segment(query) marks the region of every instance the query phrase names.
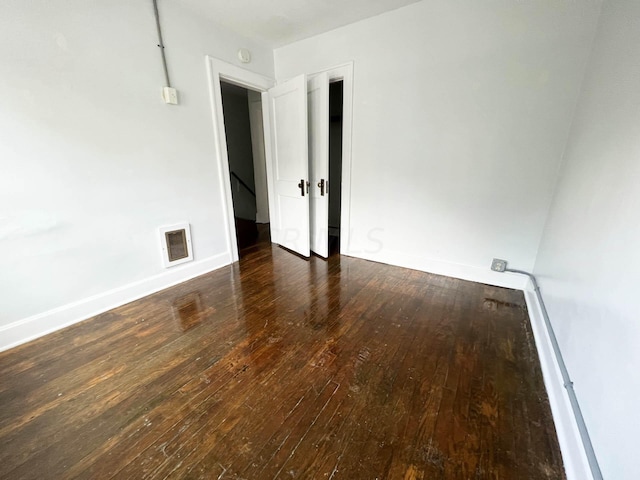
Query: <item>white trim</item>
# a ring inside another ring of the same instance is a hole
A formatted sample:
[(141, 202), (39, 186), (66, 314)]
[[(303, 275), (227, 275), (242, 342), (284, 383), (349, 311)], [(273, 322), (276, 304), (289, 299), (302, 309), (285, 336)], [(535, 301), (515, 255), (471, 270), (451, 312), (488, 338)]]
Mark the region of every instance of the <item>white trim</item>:
[(309, 76), (311, 76), (326, 72), (329, 78), (329, 82), (343, 80), (343, 124), (342, 147), (342, 172), (341, 209), (340, 242), (340, 254), (344, 255), (348, 255), (350, 240), (351, 185), (352, 171), (352, 141), (353, 119), (353, 72), (354, 66), (353, 61), (317, 72)]
[(222, 267), (231, 263), (230, 253), (226, 252), (205, 259), (176, 267), (154, 276), (83, 299), (0, 327), (0, 351), (4, 351), (97, 315), (125, 304)]
[[(263, 92), (272, 87), (276, 82), (272, 79), (244, 69), (207, 55), (205, 59), (208, 79), (216, 155), (220, 184), (221, 199), (223, 205), (225, 231), (227, 242), (227, 248), (231, 255), (232, 262), (236, 262), (239, 258), (236, 235), (228, 158), (220, 82), (221, 79), (233, 84), (259, 92)], [(269, 131), (265, 130), (265, 139)]]
[(264, 132), (265, 171), (267, 183), (267, 193), (270, 227), (270, 235), (272, 244), (279, 241), (277, 237), (277, 230), (274, 230), (273, 225), (274, 219), (278, 219), (279, 215), (274, 210), (276, 203), (274, 186), (272, 181), (273, 177), (273, 147), (271, 141), (271, 117), (268, 91), (261, 94), (262, 102), (263, 128)]
[(593, 480), (593, 478), (567, 392), (564, 387), (562, 377), (544, 321), (541, 308), (536, 295), (528, 284), (524, 292), (539, 359), (559, 442), (566, 474), (568, 480)]
[(522, 290), (526, 288), (528, 280), (521, 275), (504, 272), (505, 273), (491, 271), (490, 269), (421, 257), (401, 252), (385, 250), (375, 253), (357, 252), (346, 252), (345, 255), (377, 262), (426, 272), (485, 284), (500, 287)]

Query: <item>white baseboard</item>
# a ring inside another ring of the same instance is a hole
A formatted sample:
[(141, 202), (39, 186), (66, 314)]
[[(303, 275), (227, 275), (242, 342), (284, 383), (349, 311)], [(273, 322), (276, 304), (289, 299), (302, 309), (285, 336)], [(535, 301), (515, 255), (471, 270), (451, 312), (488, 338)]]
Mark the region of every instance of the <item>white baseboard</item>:
[(94, 316), (143, 297), (232, 263), (229, 253), (224, 253), (212, 257), (174, 267), (162, 273), (121, 287), (26, 318), (4, 326), (0, 327), (0, 351), (4, 351)]
[(373, 261), (455, 278), (501, 287), (524, 290), (528, 283), (528, 279), (520, 275), (507, 272), (503, 273), (491, 271), (489, 265), (485, 268), (459, 264), (426, 258), (399, 252), (385, 250), (374, 254), (346, 252), (346, 255)]
[(560, 369), (556, 360), (552, 345), (544, 320), (538, 298), (533, 290), (525, 290), (524, 292), (542, 371), (563, 459), (567, 480), (594, 480), (591, 472), (567, 392), (564, 386)]

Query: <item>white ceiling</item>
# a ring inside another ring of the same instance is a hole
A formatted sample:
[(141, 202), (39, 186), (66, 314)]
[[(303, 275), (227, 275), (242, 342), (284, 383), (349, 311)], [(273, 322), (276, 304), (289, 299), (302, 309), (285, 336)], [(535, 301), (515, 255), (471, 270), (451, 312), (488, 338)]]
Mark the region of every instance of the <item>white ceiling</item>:
[(414, 3), (420, 0), (179, 0), (200, 15), (204, 15), (211, 21), (222, 25), (244, 36), (262, 41), (273, 48), (306, 38), (367, 18)]

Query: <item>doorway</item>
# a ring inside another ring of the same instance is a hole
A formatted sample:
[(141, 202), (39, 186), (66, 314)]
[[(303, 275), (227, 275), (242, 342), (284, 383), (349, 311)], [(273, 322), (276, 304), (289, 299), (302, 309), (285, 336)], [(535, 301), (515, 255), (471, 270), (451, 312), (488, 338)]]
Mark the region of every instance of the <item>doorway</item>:
[[(228, 156), (221, 87), (223, 82), (244, 88), (255, 99), (260, 98), (262, 102), (248, 99), (252, 137), (257, 131), (253, 126), (251, 105), (255, 103), (262, 110), (260, 136), (261, 148), (257, 149), (252, 138), (252, 154), (255, 158), (257, 152), (266, 153), (265, 161), (254, 163), (254, 177), (256, 198), (260, 197), (260, 183), (256, 181), (256, 170), (259, 163), (268, 172), (267, 179), (273, 177), (274, 154), (278, 143), (292, 146), (289, 130), (276, 127), (282, 116), (275, 115), (271, 95), (277, 83), (271, 78), (261, 75), (207, 55), (206, 60), (217, 162), (220, 184), (219, 192), (223, 208), (224, 230), (229, 264), (239, 260), (239, 252), (236, 234), (234, 203), (232, 193), (235, 179), (231, 176)], [(333, 174), (335, 185), (332, 192), (333, 199), (332, 234), (335, 239), (331, 244), (343, 254), (350, 255), (351, 224), (350, 219), (351, 189), (351, 158), (353, 103), (353, 61), (324, 70), (312, 76), (327, 74), (325, 99), (329, 96), (329, 82), (342, 82), (342, 130), (334, 128), (342, 137), (335, 145), (342, 144), (340, 180), (335, 180), (337, 170), (334, 162)], [(277, 208), (278, 190), (273, 189), (269, 179), (269, 189), (264, 188), (264, 201), (271, 242), (283, 245), (274, 234), (275, 214), (282, 210)], [(319, 183), (317, 190), (322, 191), (320, 181), (311, 183), (307, 172), (293, 178), (292, 190), (309, 199), (309, 186)], [(327, 245), (329, 221), (326, 216), (318, 225), (324, 225), (324, 238)], [(260, 218), (260, 202), (256, 202), (256, 221), (259, 229), (262, 224)], [(326, 107), (323, 124), (328, 131), (329, 124), (328, 100)], [(306, 148), (294, 157), (304, 159), (305, 171), (307, 164)], [(294, 125), (307, 126), (306, 116), (297, 120)], [(320, 177), (330, 181), (327, 154), (326, 173)], [(306, 100), (301, 98), (295, 101), (306, 106)], [(283, 138), (277, 138), (273, 132), (283, 133)], [(309, 227), (299, 233), (309, 235)], [(324, 141), (328, 151), (328, 134)], [(235, 190), (244, 188), (235, 184)], [(339, 217), (335, 214), (336, 210), (340, 212)]]
[(342, 191), (343, 114), (344, 93), (343, 95), (344, 85), (342, 80), (330, 82), (329, 89), (329, 185), (328, 191), (329, 199), (329, 227), (328, 231), (329, 237), (329, 255), (340, 254), (340, 238)]
[(238, 252), (240, 257), (251, 247), (260, 242), (270, 242), (268, 204), (261, 103), (260, 93), (222, 80), (220, 85), (229, 171), (229, 177)]

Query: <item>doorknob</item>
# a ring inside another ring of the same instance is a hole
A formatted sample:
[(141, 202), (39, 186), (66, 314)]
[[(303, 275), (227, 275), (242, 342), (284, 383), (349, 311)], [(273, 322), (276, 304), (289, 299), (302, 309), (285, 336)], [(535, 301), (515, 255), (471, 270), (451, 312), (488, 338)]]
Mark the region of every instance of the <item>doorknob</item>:
[(325, 180), (323, 179), (321, 179), (320, 182), (318, 182), (317, 186), (320, 188), (321, 196), (324, 196), (325, 194)]
[(304, 179), (301, 179), (300, 183), (296, 186), (301, 189), (301, 195), (304, 196), (305, 194), (305, 183)]

